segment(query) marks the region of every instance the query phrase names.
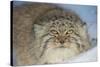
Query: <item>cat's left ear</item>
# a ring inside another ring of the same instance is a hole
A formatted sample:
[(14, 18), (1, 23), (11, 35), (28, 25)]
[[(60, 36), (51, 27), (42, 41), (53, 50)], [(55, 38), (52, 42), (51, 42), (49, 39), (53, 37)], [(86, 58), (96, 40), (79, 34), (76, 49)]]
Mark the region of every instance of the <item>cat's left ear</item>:
[(83, 21), (82, 26), (85, 30), (87, 26), (86, 22), (85, 21), (84, 23)]

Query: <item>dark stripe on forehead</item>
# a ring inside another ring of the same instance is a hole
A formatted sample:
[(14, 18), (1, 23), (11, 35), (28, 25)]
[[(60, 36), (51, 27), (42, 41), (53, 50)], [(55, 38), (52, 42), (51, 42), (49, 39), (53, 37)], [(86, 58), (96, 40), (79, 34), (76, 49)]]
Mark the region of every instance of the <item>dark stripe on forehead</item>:
[(69, 28), (74, 28), (74, 24), (72, 23), (67, 23)]

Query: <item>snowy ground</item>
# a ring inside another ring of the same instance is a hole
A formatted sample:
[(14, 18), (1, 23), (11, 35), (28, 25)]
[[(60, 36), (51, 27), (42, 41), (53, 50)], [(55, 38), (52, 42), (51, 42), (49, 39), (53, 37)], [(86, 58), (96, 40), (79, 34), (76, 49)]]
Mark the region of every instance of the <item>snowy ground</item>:
[(86, 52), (82, 53), (79, 55), (73, 58), (66, 62), (65, 60), (64, 63), (68, 63), (79, 62), (93, 62), (97, 61), (97, 51), (96, 40), (95, 40), (93, 41), (92, 42), (92, 47)]

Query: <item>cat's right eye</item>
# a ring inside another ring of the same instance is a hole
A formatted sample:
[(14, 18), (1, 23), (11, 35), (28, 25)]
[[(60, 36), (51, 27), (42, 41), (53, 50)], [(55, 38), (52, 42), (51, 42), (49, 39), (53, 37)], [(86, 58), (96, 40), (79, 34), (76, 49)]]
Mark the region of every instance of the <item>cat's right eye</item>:
[(50, 30), (50, 34), (53, 35), (58, 35), (58, 32), (55, 30)]
[(54, 34), (58, 34), (59, 33), (55, 30), (51, 30), (50, 32)]

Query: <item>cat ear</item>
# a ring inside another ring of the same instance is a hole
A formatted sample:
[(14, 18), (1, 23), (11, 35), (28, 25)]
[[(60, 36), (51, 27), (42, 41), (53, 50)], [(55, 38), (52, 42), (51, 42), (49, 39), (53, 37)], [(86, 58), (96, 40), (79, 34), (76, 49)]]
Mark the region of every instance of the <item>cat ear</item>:
[(38, 24), (34, 24), (34, 29), (38, 29), (39, 30), (43, 29), (43, 26)]
[(84, 22), (83, 21), (82, 26), (85, 30), (87, 27), (87, 26), (86, 22)]
[(38, 38), (41, 37), (43, 34), (45, 30), (44, 29), (43, 25), (35, 24), (34, 25), (34, 29), (35, 35), (39, 35), (34, 37)]

